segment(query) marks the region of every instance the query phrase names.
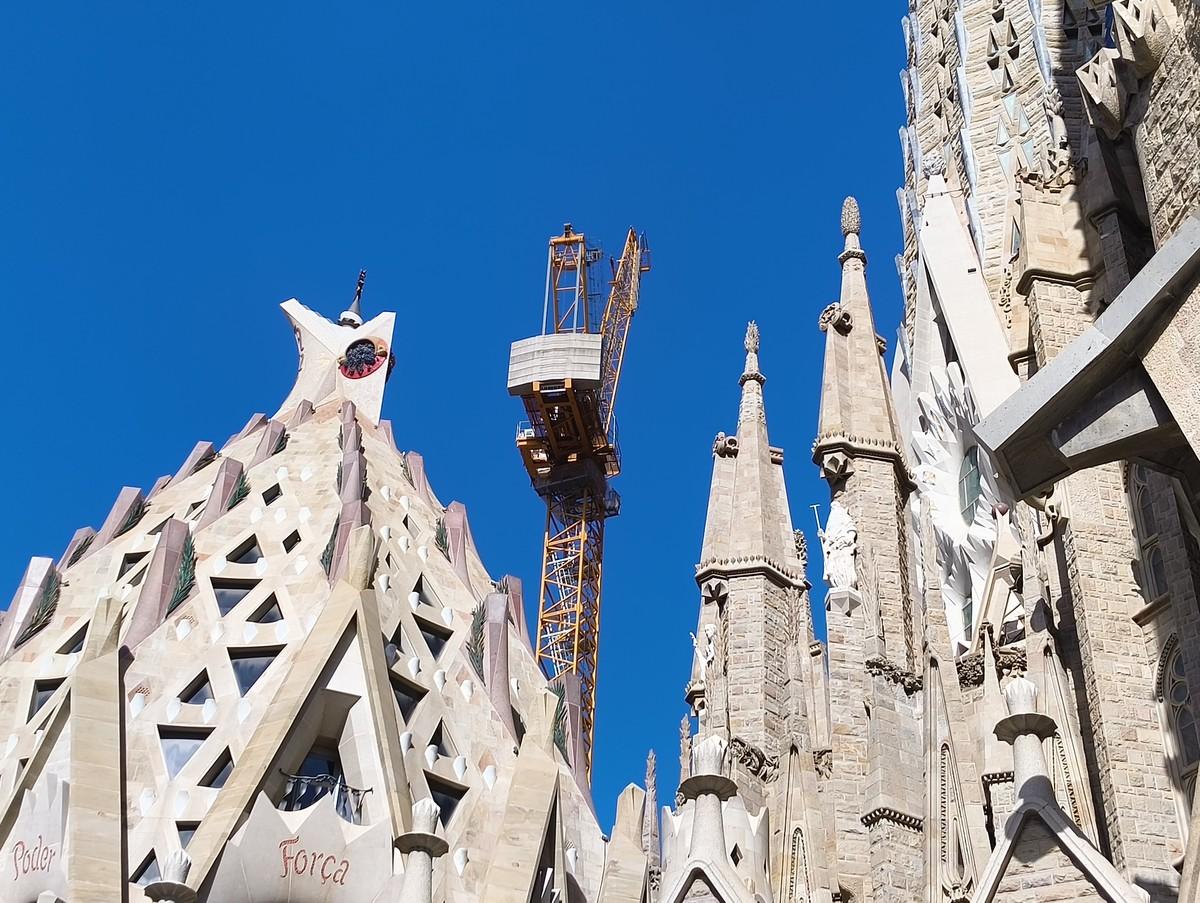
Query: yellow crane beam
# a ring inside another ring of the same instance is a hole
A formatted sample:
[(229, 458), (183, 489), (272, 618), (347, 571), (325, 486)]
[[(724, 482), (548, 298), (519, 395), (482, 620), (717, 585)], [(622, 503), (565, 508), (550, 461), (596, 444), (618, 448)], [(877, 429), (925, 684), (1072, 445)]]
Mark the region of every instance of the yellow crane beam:
[(594, 267), (601, 255), (567, 224), (562, 235), (550, 238), (542, 336), (515, 343), (510, 361), (509, 391), (522, 397), (529, 420), (518, 428), (517, 443), (534, 486), (547, 505), (535, 654), (544, 672), (552, 679), (572, 673), (580, 680), (581, 729), (587, 768), (590, 773), (594, 733), (605, 520), (619, 512), (619, 498), (608, 483), (621, 469), (616, 433), (615, 403), (632, 318), (638, 307), (641, 274), (650, 268), (645, 238), (630, 228), (619, 260), (615, 261), (606, 304), (599, 309), (600, 292), (595, 286)]

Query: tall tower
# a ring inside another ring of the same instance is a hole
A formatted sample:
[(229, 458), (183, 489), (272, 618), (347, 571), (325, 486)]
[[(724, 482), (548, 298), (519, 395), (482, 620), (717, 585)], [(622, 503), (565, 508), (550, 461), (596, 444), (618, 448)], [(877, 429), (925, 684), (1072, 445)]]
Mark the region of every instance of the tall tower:
[(883, 362), (884, 344), (876, 331), (865, 279), (866, 256), (860, 244), (861, 218), (856, 200), (847, 197), (840, 222), (845, 241), (840, 299), (822, 312), (819, 326), (827, 334), (819, 427), (812, 457), (830, 486), (832, 507), (822, 538), (826, 563), (832, 768), (838, 876), (843, 889), (857, 898), (917, 899), (924, 885), (920, 828), (923, 804), (919, 679), (915, 672), (919, 639), (910, 583), (905, 508), (911, 486)]

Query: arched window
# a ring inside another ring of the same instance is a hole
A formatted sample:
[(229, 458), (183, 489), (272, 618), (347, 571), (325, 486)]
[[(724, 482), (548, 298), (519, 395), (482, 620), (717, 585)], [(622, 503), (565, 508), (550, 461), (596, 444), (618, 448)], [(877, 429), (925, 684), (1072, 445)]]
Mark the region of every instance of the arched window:
[(1166, 754), (1175, 789), (1181, 833), (1185, 841), (1200, 760), (1200, 736), (1190, 702), (1190, 690), (1186, 679), (1182, 651), (1175, 636), (1171, 636), (1164, 648), (1158, 669), (1157, 692)]
[(1139, 546), (1139, 558), (1143, 593), (1148, 603), (1159, 598), (1168, 590), (1163, 557), (1159, 542), (1159, 530), (1153, 504), (1153, 498), (1148, 481), (1148, 472), (1140, 465), (1135, 464), (1130, 467), (1129, 482), (1129, 498)]
[(964, 455), (960, 470), (958, 483), (960, 510), (965, 521), (971, 523), (974, 519), (974, 511), (975, 505), (982, 493), (981, 481), (979, 467), (979, 452), (977, 446), (972, 446)]

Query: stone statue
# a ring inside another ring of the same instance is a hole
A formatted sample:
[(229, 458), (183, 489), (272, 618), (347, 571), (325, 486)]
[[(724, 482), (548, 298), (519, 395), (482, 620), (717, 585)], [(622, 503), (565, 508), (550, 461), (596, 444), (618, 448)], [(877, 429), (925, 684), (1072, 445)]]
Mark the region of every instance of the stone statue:
[(703, 627), (704, 640), (703, 649), (695, 633), (690, 634), (695, 652), (698, 670), (698, 679), (701, 683), (705, 682), (708, 668), (716, 658), (716, 649), (715, 640), (717, 629), (715, 624), (709, 623)]
[(840, 502), (835, 501), (831, 504), (829, 517), (824, 529), (819, 531), (824, 557), (824, 578), (830, 589), (857, 589), (856, 558), (857, 531), (848, 511)]

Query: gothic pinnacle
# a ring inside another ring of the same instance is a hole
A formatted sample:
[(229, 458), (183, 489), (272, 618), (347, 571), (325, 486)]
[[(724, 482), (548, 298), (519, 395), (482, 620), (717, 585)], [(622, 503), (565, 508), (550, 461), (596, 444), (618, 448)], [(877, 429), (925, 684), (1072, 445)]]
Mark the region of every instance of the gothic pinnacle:
[(744, 346), (746, 353), (746, 360), (744, 370), (739, 382), (744, 386), (747, 380), (756, 380), (760, 385), (766, 381), (759, 368), (758, 355), (760, 340), (759, 330), (755, 321), (750, 321), (747, 326), (744, 342)]
[(849, 196), (844, 199), (841, 215), (841, 229), (844, 236), (861, 233), (861, 215), (857, 200), (853, 196)]
[(860, 209), (855, 197), (847, 196), (843, 203), (841, 215), (841, 230), (845, 240), (844, 249), (838, 260), (844, 265), (850, 260), (858, 260), (865, 267), (866, 256), (861, 247), (860, 234), (862, 226)]

